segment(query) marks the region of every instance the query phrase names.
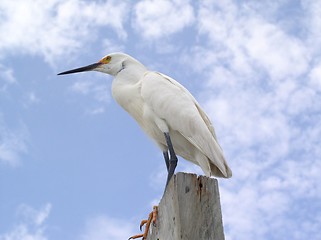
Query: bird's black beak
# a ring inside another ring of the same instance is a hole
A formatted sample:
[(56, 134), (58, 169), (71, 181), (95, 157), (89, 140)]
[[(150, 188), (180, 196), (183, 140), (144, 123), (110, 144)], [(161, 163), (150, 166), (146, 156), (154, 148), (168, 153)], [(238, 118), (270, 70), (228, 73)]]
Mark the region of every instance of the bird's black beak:
[(82, 67), (74, 69), (59, 73), (56, 75), (62, 75), (76, 73), (78, 72), (91, 71), (93, 70), (102, 64), (101, 62), (97, 62), (97, 63), (92, 64)]

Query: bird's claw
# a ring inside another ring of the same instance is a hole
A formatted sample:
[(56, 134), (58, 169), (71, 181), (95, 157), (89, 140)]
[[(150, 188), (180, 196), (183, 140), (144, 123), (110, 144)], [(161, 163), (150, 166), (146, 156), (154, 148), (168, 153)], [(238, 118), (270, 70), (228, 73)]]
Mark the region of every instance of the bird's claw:
[(147, 220), (142, 220), (140, 224), (140, 231), (142, 231), (142, 227), (149, 221)]
[(158, 211), (158, 207), (154, 205), (153, 210), (149, 215), (148, 220), (142, 220), (140, 224), (140, 229), (142, 232), (142, 228), (145, 224), (145, 230), (143, 234), (138, 234), (130, 237), (128, 240), (133, 239), (142, 238), (142, 240), (146, 239), (147, 237), (148, 232), (150, 227), (150, 224), (153, 223), (153, 226), (156, 226), (156, 222)]
[[(130, 236), (132, 237), (128, 238), (128, 240), (135, 239), (143, 237), (143, 235), (144, 234), (137, 234), (139, 235)], [(143, 238), (143, 239), (144, 239), (145, 238)]]
[(153, 206), (152, 218), (153, 226), (156, 226), (156, 221), (158, 213), (158, 206)]

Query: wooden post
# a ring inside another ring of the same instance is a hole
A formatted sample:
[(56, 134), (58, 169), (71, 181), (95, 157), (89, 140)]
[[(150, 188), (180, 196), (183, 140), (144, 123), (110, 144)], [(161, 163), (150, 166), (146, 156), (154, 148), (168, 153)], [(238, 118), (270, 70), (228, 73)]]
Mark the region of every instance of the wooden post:
[(147, 240), (176, 240), (180, 239), (187, 240), (224, 240), (224, 235), (220, 202), (218, 183), (216, 179), (184, 173), (177, 173), (170, 182), (167, 189), (160, 202), (158, 208), (158, 214), (156, 226), (151, 225), (147, 238)]

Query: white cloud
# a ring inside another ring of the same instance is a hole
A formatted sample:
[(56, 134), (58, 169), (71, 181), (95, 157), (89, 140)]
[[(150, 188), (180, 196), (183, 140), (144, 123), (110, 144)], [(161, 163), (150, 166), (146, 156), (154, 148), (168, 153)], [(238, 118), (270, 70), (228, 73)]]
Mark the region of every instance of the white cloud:
[(100, 114), (105, 112), (105, 108), (101, 106), (96, 108), (91, 109), (86, 112), (87, 113), (91, 115), (93, 115)]
[(321, 8), (320, 3), (319, 5), (317, 1), (309, 0), (301, 0), (300, 2), (304, 11), (304, 17), (302, 20), (305, 28), (304, 35), (307, 39), (307, 43), (314, 51), (310, 53), (319, 53), (319, 55), (321, 50), (320, 41), (320, 31), (317, 29), (321, 29)]
[(26, 93), (26, 96), (24, 96), (23, 101), (23, 106), (26, 108), (28, 108), (33, 105), (40, 103), (41, 100), (40, 99), (36, 94), (34, 91), (29, 91), (31, 92)]
[(76, 92), (86, 95), (90, 92), (90, 89), (93, 83), (88, 81), (84, 82), (86, 81), (80, 81), (82, 82), (77, 82), (72, 85), (71, 89)]
[(97, 217), (90, 219), (86, 224), (84, 231), (79, 239), (84, 240), (104, 240), (108, 239), (119, 240), (128, 239), (135, 231), (136, 227), (134, 227), (130, 220), (111, 218), (107, 216), (97, 216)]
[(28, 143), (27, 145), (28, 139), (28, 132), (26, 126), (22, 125), (17, 129), (10, 129), (5, 122), (3, 118), (0, 113), (0, 162), (7, 164), (13, 167), (19, 166), (21, 162), (21, 155), (26, 154), (28, 151)]
[(136, 4), (135, 11), (134, 28), (136, 28), (137, 32), (141, 33), (143, 37), (148, 38), (154, 39), (161, 38), (168, 36), (172, 34), (180, 31), (184, 28), (191, 25), (195, 21), (194, 13), (193, 9), (189, 2), (180, 0), (166, 0), (162, 1), (148, 0), (143, 0)]
[(91, 107), (90, 108), (86, 110), (86, 113), (95, 115), (96, 114), (104, 113), (105, 111), (105, 107), (110, 101), (110, 94), (109, 85), (105, 83), (103, 83), (103, 84), (96, 82), (101, 80), (98, 76), (98, 80), (92, 80), (88, 81), (84, 80), (82, 81), (76, 82), (71, 86), (71, 90), (77, 93), (79, 93), (85, 96), (89, 96), (89, 97), (93, 98), (95, 106)]
[(287, 35), (278, 27), (272, 24), (262, 21), (262, 19), (250, 19), (245, 24), (246, 29), (251, 29), (251, 31), (245, 29), (244, 35), (245, 39), (241, 43), (252, 62), (253, 61), (266, 72), (270, 75), (271, 80), (277, 81), (286, 77), (295, 77), (303, 73), (307, 70), (308, 60), (307, 50), (304, 43), (297, 39)]
[(97, 102), (107, 103), (110, 101), (110, 97), (108, 93), (109, 93), (109, 89), (107, 84), (98, 84), (97, 81), (93, 80), (89, 81), (83, 81), (74, 83), (71, 88), (72, 91), (85, 95), (92, 95)]
[(36, 230), (32, 232), (28, 229), (28, 227), (22, 224), (15, 227), (11, 232), (0, 235), (0, 240), (47, 240), (48, 238), (44, 236), (43, 237), (43, 232), (40, 228), (40, 230)]
[(40, 226), (44, 224), (44, 222), (48, 217), (51, 211), (52, 207), (53, 206), (49, 203), (47, 203), (43, 206), (42, 206), (40, 210), (37, 210), (26, 204), (23, 204), (19, 205), (17, 211), (17, 215), (21, 217), (26, 223), (35, 225), (36, 226)]
[(4, 65), (0, 64), (0, 91), (4, 91), (6, 90), (8, 85), (13, 84), (17, 82), (14, 76), (13, 69), (5, 67)]
[(9, 0), (5, 0), (0, 2), (0, 13), (1, 17), (0, 32), (5, 33), (6, 37), (2, 38), (0, 45), (0, 50), (2, 57), (11, 54), (22, 54), (26, 53), (40, 55), (49, 63), (53, 63), (56, 58), (69, 56), (81, 48), (84, 44), (97, 39), (96, 30), (100, 27), (110, 27), (115, 31), (120, 39), (126, 39), (126, 33), (123, 28), (123, 23), (126, 19), (127, 6), (125, 2), (120, 3), (115, 1), (100, 2), (68, 0), (69, 1), (57, 0), (44, 1), (26, 0), (28, 1), (21, 0), (13, 2)]
[(20, 223), (14, 226), (12, 230), (6, 233), (0, 234), (0, 240), (46, 240), (48, 239), (45, 233), (46, 228), (44, 224), (50, 213), (52, 207), (50, 203), (46, 203), (40, 210), (37, 210), (29, 206), (30, 205), (23, 204), (18, 207), (17, 213), (21, 218)]
[(125, 45), (118, 41), (117, 42), (112, 39), (107, 39), (107, 38), (102, 41), (102, 47), (101, 56), (105, 56), (107, 53), (118, 52), (124, 52), (125, 49)]
[(29, 92), (28, 94), (28, 98), (27, 98), (29, 102), (29, 103), (33, 104), (34, 103), (39, 103), (40, 100), (34, 92)]
[[(195, 46), (183, 59), (184, 63), (188, 63), (187, 59), (193, 58), (193, 70), (199, 74), (200, 79), (207, 79), (206, 90), (202, 93), (203, 105), (212, 119), (222, 146), (233, 171), (233, 178), (229, 180), (220, 180), (221, 200), (223, 208), (223, 218), (225, 225), (226, 239), (315, 239), (316, 228), (321, 226), (318, 217), (306, 217), (312, 213), (320, 210), (321, 191), (319, 184), (321, 177), (316, 172), (321, 166), (318, 160), (321, 149), (318, 140), (321, 136), (320, 104), (319, 63), (320, 56), (319, 47), (308, 43), (312, 40), (299, 34), (294, 34), (282, 24), (284, 19), (277, 21), (272, 20), (282, 4), (275, 6), (275, 12), (271, 11), (268, 19), (258, 9), (264, 10), (263, 5), (255, 10), (245, 3), (208, 1), (201, 3), (198, 20), (199, 34), (207, 40), (199, 46)], [(307, 27), (314, 29), (320, 22), (309, 16), (315, 24)], [(296, 25), (298, 29), (308, 26), (303, 22)], [(302, 220), (305, 226), (302, 232), (294, 230), (302, 227)], [(281, 15), (286, 19), (292, 16)]]
[(289, 123), (289, 117), (299, 114), (306, 108), (307, 104), (311, 107), (314, 103), (315, 90), (308, 88), (298, 78), (308, 72), (308, 66), (311, 56), (307, 55), (308, 50), (304, 41), (296, 37), (288, 35), (279, 26), (271, 24), (262, 18), (260, 14), (253, 11), (245, 5), (236, 6), (232, 1), (216, 3), (209, 5), (205, 4), (200, 10), (199, 20), (200, 34), (205, 34), (209, 39), (206, 51), (199, 47), (195, 48), (196, 63), (203, 63), (196, 70), (200, 72), (207, 71), (206, 75), (209, 79), (208, 87), (215, 91), (215, 97), (209, 97), (206, 107), (219, 125), (233, 130), (230, 140), (237, 139), (238, 144), (242, 143), (246, 146), (255, 147), (267, 141), (280, 144), (269, 145), (270, 151), (275, 156), (279, 157), (287, 153), (288, 142), (295, 133)]
[[(299, 39), (287, 34), (282, 26), (278, 26), (263, 18), (261, 14), (248, 7), (245, 3), (238, 6), (231, 1), (221, 2), (208, 5), (204, 4), (200, 10), (199, 21), (200, 34), (205, 34), (210, 38), (209, 44), (215, 52), (216, 57), (215, 61), (220, 65), (219, 63), (225, 63), (228, 58), (229, 63), (228, 67), (232, 72), (243, 75), (249, 78), (248, 81), (257, 81), (259, 78), (258, 74), (267, 74), (271, 81), (277, 81), (289, 77), (295, 77), (306, 72), (307, 70), (309, 58), (308, 51), (306, 44)], [(256, 79), (250, 78), (255, 76)]]
[(309, 77), (309, 83), (311, 87), (315, 89), (319, 92), (321, 92), (321, 61), (314, 66), (310, 72)]

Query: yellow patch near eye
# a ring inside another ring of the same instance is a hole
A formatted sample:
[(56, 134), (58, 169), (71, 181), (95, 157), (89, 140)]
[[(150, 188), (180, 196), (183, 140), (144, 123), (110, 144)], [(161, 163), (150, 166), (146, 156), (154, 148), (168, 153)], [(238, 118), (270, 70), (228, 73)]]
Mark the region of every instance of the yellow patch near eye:
[(107, 56), (103, 58), (98, 62), (105, 64), (108, 64), (110, 62), (111, 58), (110, 56)]

